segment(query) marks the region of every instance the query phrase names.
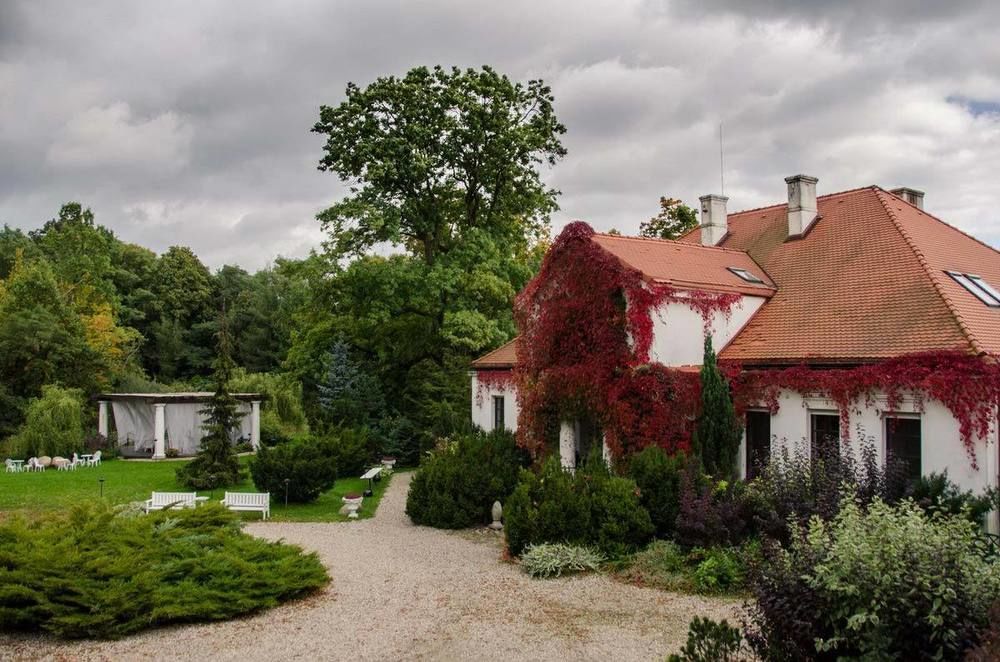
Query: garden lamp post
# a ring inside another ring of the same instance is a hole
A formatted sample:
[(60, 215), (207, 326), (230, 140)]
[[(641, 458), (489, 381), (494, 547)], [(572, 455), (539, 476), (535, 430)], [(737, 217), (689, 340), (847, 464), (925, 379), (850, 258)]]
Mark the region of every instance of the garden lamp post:
[(100, 479), (99, 477), (99, 492), (100, 498), (103, 498), (103, 486), (105, 481), (105, 477), (101, 477)]
[(289, 478), (285, 478), (283, 482), (284, 482), (285, 490), (285, 507), (287, 510), (288, 504), (288, 493), (290, 480)]

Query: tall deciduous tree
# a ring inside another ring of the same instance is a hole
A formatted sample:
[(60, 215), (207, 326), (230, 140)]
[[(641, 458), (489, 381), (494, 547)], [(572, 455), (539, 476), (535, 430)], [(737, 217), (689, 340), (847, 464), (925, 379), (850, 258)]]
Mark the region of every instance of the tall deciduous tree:
[(489, 68), (466, 70), (420, 67), (401, 77), (382, 77), (363, 89), (351, 83), (340, 106), (322, 108), (314, 130), (328, 137), (319, 169), (334, 172), (350, 187), (350, 194), (318, 216), (331, 237), (327, 247), (333, 262), (386, 243), (401, 247), (408, 255), (389, 258), (364, 257), (345, 269), (335, 268), (333, 314), (324, 321), (326, 337), (309, 339), (324, 353), (338, 335), (376, 363), (386, 397), (430, 435), (468, 417), (467, 369), (469, 358), (510, 338), (514, 331), (511, 310), (513, 298), (537, 265), (536, 247), (547, 238), (549, 214), (556, 209), (556, 192), (541, 181), (540, 167), (553, 164), (566, 153), (559, 139), (564, 129), (555, 116), (551, 91), (542, 81), (514, 82)]
[(727, 383), (718, 366), (710, 334), (706, 334), (704, 344), (704, 356), (700, 374), (701, 382), (701, 403), (702, 409), (697, 428), (697, 446), (696, 451), (706, 472), (719, 478), (733, 478), (736, 472), (739, 448), (742, 436), (742, 427), (737, 419)]
[(660, 212), (655, 216), (640, 224), (640, 236), (673, 240), (678, 238), (698, 225), (697, 211), (683, 204), (681, 200), (668, 197), (660, 197)]

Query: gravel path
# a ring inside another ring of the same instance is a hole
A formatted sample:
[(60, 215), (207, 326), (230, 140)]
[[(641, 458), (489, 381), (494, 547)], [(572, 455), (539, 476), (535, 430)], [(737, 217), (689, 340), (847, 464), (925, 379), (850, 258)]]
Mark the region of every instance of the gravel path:
[(222, 623), (157, 629), (116, 642), (60, 642), (47, 637), (17, 637), (0, 635), (0, 659), (121, 660), (143, 659), (212, 660), (450, 660), (660, 660), (683, 644), (690, 618), (697, 614), (731, 618), (736, 603), (624, 585), (605, 576), (593, 575), (533, 581), (512, 564), (500, 562), (501, 537), (489, 531), (448, 532), (412, 525), (404, 512), (410, 473), (395, 474), (374, 518), (350, 523), (253, 523), (246, 528), (254, 535), (291, 542), (319, 552), (334, 579), (324, 593), (250, 617)]

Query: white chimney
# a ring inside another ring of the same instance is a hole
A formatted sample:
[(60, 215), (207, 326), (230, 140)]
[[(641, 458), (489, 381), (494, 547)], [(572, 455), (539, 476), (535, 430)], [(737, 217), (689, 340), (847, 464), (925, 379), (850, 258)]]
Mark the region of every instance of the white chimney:
[(701, 205), (701, 244), (708, 246), (716, 246), (728, 232), (727, 215), (727, 204), (728, 198), (720, 195), (711, 194), (699, 197)]
[(901, 188), (892, 189), (890, 192), (910, 204), (920, 209), (923, 209), (924, 190), (922, 191), (906, 187), (899, 187)]
[(788, 237), (795, 237), (803, 235), (817, 218), (817, 203), (816, 186), (818, 178), (800, 174), (784, 178), (788, 187)]

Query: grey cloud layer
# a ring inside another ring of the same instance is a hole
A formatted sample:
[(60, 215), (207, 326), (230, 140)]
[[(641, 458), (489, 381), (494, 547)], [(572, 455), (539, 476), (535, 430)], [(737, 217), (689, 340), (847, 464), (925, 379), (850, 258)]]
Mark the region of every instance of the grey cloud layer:
[(992, 3), (845, 2), (830, 12), (820, 2), (680, 2), (419, 3), (221, 2), (129, 3), (20, 2), (0, 4), (0, 221), (27, 228), (39, 226), (67, 199), (81, 200), (122, 237), (161, 250), (174, 243), (189, 244), (212, 267), (231, 261), (256, 269), (278, 254), (301, 255), (323, 239), (313, 215), (344, 191), (334, 176), (316, 171), (322, 141), (308, 132), (322, 103), (338, 103), (347, 81), (364, 82), (420, 64), (491, 65), (515, 77), (545, 77), (555, 93), (570, 155), (546, 176), (563, 193), (557, 227), (574, 217), (633, 233), (666, 193), (689, 201), (719, 188), (718, 124), (726, 126), (726, 188), (732, 210), (778, 201), (784, 193), (783, 176), (802, 170), (820, 176), (820, 190), (830, 191), (874, 183), (927, 189), (927, 209), (995, 244), (1000, 244), (1000, 119), (995, 112), (971, 112), (1000, 100), (1000, 49), (994, 36), (1000, 22)]

